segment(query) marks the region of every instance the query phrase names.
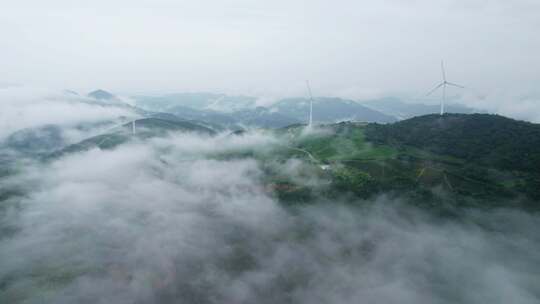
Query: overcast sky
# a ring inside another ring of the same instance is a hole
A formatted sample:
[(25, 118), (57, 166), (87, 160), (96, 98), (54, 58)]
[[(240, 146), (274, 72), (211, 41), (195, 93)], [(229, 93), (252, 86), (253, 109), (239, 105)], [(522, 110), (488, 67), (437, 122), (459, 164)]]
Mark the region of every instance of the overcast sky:
[(540, 1), (536, 0), (394, 0), (360, 1), (284, 0), (262, 1), (246, 0), (192, 1), (154, 0), (81, 1), (61, 0), (19, 0), (0, 3), (0, 84), (22, 84), (32, 86), (88, 90), (99, 87), (126, 94), (147, 92), (196, 91), (216, 91), (248, 94), (292, 95), (305, 94), (304, 79), (310, 79), (315, 95), (333, 95), (363, 99), (386, 95), (421, 96), (440, 80), (440, 59), (445, 59), (449, 80), (471, 87), (468, 93), (477, 96), (491, 96), (509, 107), (514, 99), (526, 99), (528, 104), (536, 104), (540, 93)]

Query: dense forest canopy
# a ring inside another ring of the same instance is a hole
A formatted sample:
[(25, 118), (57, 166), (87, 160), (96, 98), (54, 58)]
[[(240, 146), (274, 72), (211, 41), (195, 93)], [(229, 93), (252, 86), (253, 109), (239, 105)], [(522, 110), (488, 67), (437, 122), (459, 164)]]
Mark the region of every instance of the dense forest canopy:
[(511, 119), (499, 115), (481, 114), (446, 114), (442, 116), (434, 114), (414, 118), (387, 125), (375, 124), (370, 124), (366, 131), (367, 138), (375, 142), (396, 145), (408, 145), (428, 150), (437, 153), (450, 155), (483, 165), (492, 166), (502, 169), (524, 171), (533, 173), (540, 171), (540, 125)]

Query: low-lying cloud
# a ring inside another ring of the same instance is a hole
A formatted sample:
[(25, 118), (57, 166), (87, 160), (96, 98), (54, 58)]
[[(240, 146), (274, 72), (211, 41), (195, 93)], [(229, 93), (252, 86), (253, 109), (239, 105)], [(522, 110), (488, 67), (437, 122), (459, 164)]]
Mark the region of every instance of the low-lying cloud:
[[(371, 201), (355, 202), (341, 200), (327, 201), (291, 208), (282, 206), (264, 183), (264, 174), (259, 162), (250, 158), (226, 160), (211, 159), (204, 156), (239, 149), (258, 148), (280, 143), (269, 135), (259, 134), (251, 137), (218, 137), (214, 138), (180, 135), (148, 142), (133, 142), (108, 151), (94, 150), (66, 156), (51, 163), (25, 167), (18, 175), (0, 181), (2, 192), (17, 184), (22, 193), (3, 200), (0, 211), (0, 300), (7, 303), (343, 303), (350, 302), (373, 303), (537, 303), (540, 296), (538, 264), (540, 218), (516, 210), (464, 211), (461, 219), (441, 219), (383, 196)], [(292, 159), (282, 167), (284, 174), (295, 176), (302, 166)]]
[(105, 122), (112, 120), (117, 120), (120, 116), (135, 117), (134, 113), (126, 108), (116, 107), (107, 107), (96, 104), (92, 104), (90, 99), (75, 95), (69, 94), (64, 94), (48, 90), (38, 89), (30, 89), (26, 87), (13, 87), (11, 88), (0, 88), (0, 140), (18, 130), (29, 128), (36, 128), (48, 125), (54, 125), (62, 127), (71, 132), (67, 135), (74, 139), (79, 139), (83, 138), (77, 132), (74, 127), (81, 124), (87, 124)]

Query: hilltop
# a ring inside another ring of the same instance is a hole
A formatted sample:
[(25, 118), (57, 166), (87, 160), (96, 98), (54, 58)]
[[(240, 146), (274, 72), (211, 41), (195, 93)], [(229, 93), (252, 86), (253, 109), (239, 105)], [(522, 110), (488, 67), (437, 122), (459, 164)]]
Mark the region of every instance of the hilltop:
[(109, 132), (88, 138), (78, 143), (67, 146), (47, 156), (47, 158), (55, 158), (63, 155), (67, 153), (73, 153), (87, 150), (92, 148), (107, 149), (111, 149), (116, 147), (133, 139), (140, 139), (142, 140), (155, 137), (161, 137), (174, 132), (188, 132), (206, 136), (210, 136), (215, 135), (215, 131), (195, 122), (156, 118), (135, 119), (136, 131), (135, 135), (132, 132), (132, 122), (124, 124), (110, 130)]
[(108, 100), (115, 99), (116, 97), (116, 96), (109, 92), (101, 89), (98, 89), (87, 94), (88, 97), (94, 98), (100, 100)]
[[(373, 100), (362, 101), (361, 104), (370, 108), (386, 114), (391, 115), (401, 120), (419, 116), (427, 115), (440, 112), (440, 104), (425, 104), (420, 101), (416, 101), (406, 102), (398, 98), (392, 97), (387, 97)], [(485, 111), (471, 108), (457, 103), (450, 103), (445, 106), (446, 112), (451, 113), (467, 114), (482, 113)]]
[(537, 171), (540, 166), (540, 125), (512, 119), (497, 115), (483, 114), (447, 114), (443, 115), (429, 115), (417, 117), (389, 125), (372, 124), (367, 129), (367, 137), (374, 142), (395, 145), (409, 145), (436, 153), (449, 155), (480, 164), (508, 170)]

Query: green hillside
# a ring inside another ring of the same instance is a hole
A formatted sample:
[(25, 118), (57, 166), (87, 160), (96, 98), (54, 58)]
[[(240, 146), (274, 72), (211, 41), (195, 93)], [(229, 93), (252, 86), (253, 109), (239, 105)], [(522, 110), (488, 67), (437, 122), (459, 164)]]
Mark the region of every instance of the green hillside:
[(366, 129), (369, 140), (379, 143), (394, 145), (407, 145), (427, 150), (435, 153), (449, 155), (482, 165), (508, 170), (517, 170), (531, 172), (537, 172), (540, 167), (540, 125), (526, 122), (513, 120), (502, 116), (485, 114), (445, 114), (444, 116), (436, 115), (429, 115), (417, 117), (389, 125), (372, 124)]
[[(242, 154), (258, 158), (264, 164), (268, 164), (269, 182), (285, 200), (290, 202), (309, 201), (314, 197), (326, 196), (330, 198), (348, 193), (365, 198), (382, 193), (403, 197), (413, 203), (432, 204), (439, 206), (448, 203), (454, 205), (509, 206), (513, 205), (536, 209), (540, 200), (540, 179), (536, 168), (540, 149), (538, 142), (538, 125), (512, 120), (497, 115), (429, 115), (387, 125), (352, 123), (343, 123), (321, 126), (317, 132), (306, 133), (305, 126), (297, 125), (275, 131), (287, 144), (267, 154)], [(302, 159), (306, 170), (317, 171), (319, 176), (328, 181), (328, 187), (324, 189), (301, 185), (286, 176), (280, 176), (278, 170), (272, 170), (273, 162), (285, 162), (291, 159)]]

